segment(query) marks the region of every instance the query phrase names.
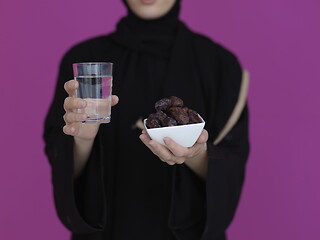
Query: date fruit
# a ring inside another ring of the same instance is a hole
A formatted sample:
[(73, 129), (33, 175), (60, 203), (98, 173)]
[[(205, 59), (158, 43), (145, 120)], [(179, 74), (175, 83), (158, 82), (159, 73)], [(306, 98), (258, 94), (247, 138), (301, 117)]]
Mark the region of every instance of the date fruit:
[(156, 113), (150, 114), (146, 121), (146, 126), (149, 128), (153, 128), (173, 126), (200, 123), (202, 122), (197, 112), (185, 106), (183, 100), (175, 96), (170, 97), (161, 99), (155, 103), (155, 107)]

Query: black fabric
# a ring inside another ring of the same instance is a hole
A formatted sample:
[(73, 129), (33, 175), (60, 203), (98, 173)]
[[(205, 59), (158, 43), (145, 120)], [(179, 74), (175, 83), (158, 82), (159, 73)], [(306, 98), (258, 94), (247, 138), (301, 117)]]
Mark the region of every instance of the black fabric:
[[(56, 208), (60, 219), (73, 234), (73, 239), (116, 240), (138, 239), (168, 240), (172, 239), (187, 240), (219, 240), (225, 239), (225, 231), (233, 218), (240, 195), (243, 182), (245, 165), (249, 150), (248, 135), (248, 116), (246, 108), (237, 124), (218, 146), (213, 146), (213, 142), (230, 116), (238, 97), (241, 79), (242, 70), (235, 56), (220, 45), (203, 36), (193, 33), (178, 19), (179, 0), (168, 14), (160, 19), (149, 21), (143, 21), (130, 14), (119, 22), (116, 32), (82, 42), (68, 51), (61, 62), (55, 94), (46, 119), (44, 137), (46, 144), (46, 150), (52, 169), (52, 179)], [(73, 181), (73, 138), (63, 134), (63, 101), (67, 96), (63, 88), (64, 83), (73, 78), (71, 65), (75, 62), (91, 62), (94, 61), (109, 61), (114, 63), (114, 72), (113, 93), (119, 96), (120, 102), (112, 111), (111, 123), (101, 125), (85, 171), (79, 179)], [(154, 111), (153, 106), (158, 99), (174, 95), (182, 98), (187, 106), (198, 111), (206, 121), (206, 128), (209, 133), (208, 149), (209, 161), (207, 182), (200, 180), (186, 165), (170, 166), (162, 162), (145, 147), (139, 139), (140, 129), (134, 127), (136, 121)]]

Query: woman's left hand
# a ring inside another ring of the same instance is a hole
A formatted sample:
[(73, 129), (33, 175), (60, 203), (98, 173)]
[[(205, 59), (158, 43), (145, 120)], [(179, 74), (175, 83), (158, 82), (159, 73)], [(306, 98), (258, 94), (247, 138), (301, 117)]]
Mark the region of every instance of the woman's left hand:
[(161, 160), (166, 163), (170, 165), (186, 163), (188, 165), (188, 161), (196, 161), (198, 157), (201, 158), (206, 155), (207, 148), (206, 143), (208, 139), (208, 132), (204, 129), (196, 142), (192, 147), (184, 147), (176, 143), (170, 138), (164, 138), (164, 143), (165, 141), (166, 146), (164, 146), (159, 143), (155, 141), (150, 139), (149, 135), (147, 133), (144, 129), (139, 137), (144, 144)]

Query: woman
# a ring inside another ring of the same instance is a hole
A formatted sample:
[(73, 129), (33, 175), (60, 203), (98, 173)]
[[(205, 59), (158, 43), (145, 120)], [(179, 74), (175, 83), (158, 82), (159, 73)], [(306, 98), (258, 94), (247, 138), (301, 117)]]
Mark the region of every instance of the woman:
[[(77, 45), (67, 52), (61, 63), (55, 96), (46, 119), (45, 130), (46, 152), (52, 167), (52, 178), (56, 208), (61, 221), (71, 230), (73, 239), (121, 240), (134, 239), (162, 240), (185, 239), (219, 240), (226, 239), (225, 232), (233, 217), (239, 198), (243, 182), (244, 170), (249, 150), (247, 123), (248, 119), (244, 96), (246, 91), (242, 76), (242, 70), (235, 56), (221, 46), (202, 36), (191, 32), (178, 18), (180, 0), (124, 0), (129, 15), (120, 20), (114, 33), (88, 40)], [(181, 147), (170, 139), (166, 139), (166, 147), (152, 141), (146, 133), (138, 128), (136, 123), (154, 111), (153, 105), (157, 100), (174, 95), (182, 98), (187, 106), (198, 111), (206, 121), (206, 126), (195, 145), (190, 148)], [(79, 123), (87, 118), (74, 110), (86, 107), (86, 102), (74, 96), (78, 84), (73, 79), (71, 64), (77, 62), (94, 62), (108, 61), (114, 63), (114, 75), (113, 90), (119, 97), (113, 95), (113, 101), (112, 120), (109, 124), (86, 125)]]

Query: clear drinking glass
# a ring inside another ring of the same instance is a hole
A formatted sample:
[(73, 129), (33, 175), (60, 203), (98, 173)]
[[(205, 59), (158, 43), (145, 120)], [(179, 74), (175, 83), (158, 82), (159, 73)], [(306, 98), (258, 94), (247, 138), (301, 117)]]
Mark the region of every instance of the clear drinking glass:
[(90, 62), (88, 63), (77, 63), (73, 64), (73, 68), (74, 76), (75, 80), (79, 82), (79, 87), (77, 90), (77, 97), (84, 99), (87, 103), (87, 105), (83, 112), (87, 114), (88, 118), (84, 123), (91, 123), (95, 122), (104, 123), (109, 123), (111, 119), (111, 108), (112, 86), (112, 71), (113, 63), (105, 62)]

